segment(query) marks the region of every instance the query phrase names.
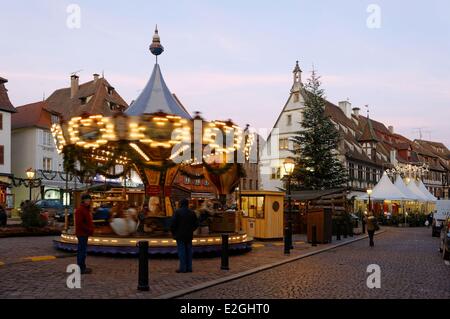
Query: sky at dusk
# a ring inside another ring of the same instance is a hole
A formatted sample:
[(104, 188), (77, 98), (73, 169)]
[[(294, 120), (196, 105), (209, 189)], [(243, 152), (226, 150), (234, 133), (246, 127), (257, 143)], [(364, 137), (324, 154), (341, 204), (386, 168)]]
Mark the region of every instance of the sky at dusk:
[[(78, 69), (81, 83), (92, 80), (92, 73), (102, 73), (128, 103), (137, 97), (150, 76), (155, 60), (148, 50), (156, 23), (165, 50), (159, 61), (166, 82), (190, 112), (201, 111), (206, 119), (233, 119), (242, 126), (248, 123), (257, 128), (271, 128), (287, 99), (292, 82), (292, 72), (296, 60), (300, 61), (304, 81), (314, 67), (321, 76), (327, 98), (335, 104), (348, 98), (354, 107), (369, 104), (371, 117), (393, 127), (396, 131), (412, 139), (419, 137), (418, 128), (422, 130), (422, 138), (440, 141), (450, 145), (450, 1), (369, 1), (359, 0), (337, 1), (201, 1), (78, 1), (44, 0), (8, 1), (0, 0), (0, 76), (8, 79), (7, 87), (13, 104), (17, 106), (41, 100), (57, 89), (69, 86), (69, 75)], [(81, 10), (80, 28), (69, 28), (67, 6), (76, 3)], [(380, 8), (379, 28), (368, 28), (367, 20), (371, 14), (367, 9), (373, 3)]]

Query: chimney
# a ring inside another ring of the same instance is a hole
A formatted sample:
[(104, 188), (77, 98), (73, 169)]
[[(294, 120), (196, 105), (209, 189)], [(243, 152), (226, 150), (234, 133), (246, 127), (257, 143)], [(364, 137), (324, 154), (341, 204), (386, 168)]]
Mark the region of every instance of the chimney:
[(351, 107), (351, 103), (348, 101), (342, 101), (337, 104), (339, 104), (339, 108), (343, 111), (347, 118), (351, 118), (351, 112), (352, 108)]
[(360, 116), (359, 115), (360, 108), (358, 107), (354, 107), (352, 110), (354, 115), (356, 116)]
[(394, 126), (388, 126), (388, 127), (390, 134), (394, 134)]
[(96, 83), (97, 82), (99, 78), (99, 74), (95, 73), (94, 75), (93, 73), (94, 83)]
[(79, 85), (79, 77), (76, 75), (72, 75), (71, 78), (71, 98), (74, 98), (77, 93), (78, 93)]
[(398, 150), (394, 149), (390, 151), (390, 163), (393, 165), (397, 165), (397, 151)]

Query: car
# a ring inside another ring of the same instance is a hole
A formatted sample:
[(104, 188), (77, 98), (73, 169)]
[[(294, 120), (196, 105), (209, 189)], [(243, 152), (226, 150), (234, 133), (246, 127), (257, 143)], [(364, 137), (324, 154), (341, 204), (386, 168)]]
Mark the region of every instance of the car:
[[(65, 206), (63, 210), (56, 213), (54, 217), (57, 221), (62, 222), (66, 221), (65, 220), (65, 208), (66, 208)], [(73, 211), (72, 207), (67, 207), (68, 211), (68, 216), (69, 222), (73, 221)]]
[(442, 254), (443, 259), (446, 260), (450, 260), (450, 217), (444, 224), (442, 228), (440, 240), (440, 250)]
[(438, 200), (436, 203), (436, 210), (433, 214), (432, 229), (432, 236), (435, 237), (440, 237), (441, 231), (443, 228), (444, 222), (450, 215), (450, 200)]
[(64, 206), (59, 199), (43, 199), (37, 201), (36, 204), (43, 212), (48, 212), (49, 217), (55, 219), (59, 221), (64, 221), (65, 212), (65, 208), (67, 207), (69, 211), (69, 216), (74, 213), (73, 212), (72, 208), (68, 206)]

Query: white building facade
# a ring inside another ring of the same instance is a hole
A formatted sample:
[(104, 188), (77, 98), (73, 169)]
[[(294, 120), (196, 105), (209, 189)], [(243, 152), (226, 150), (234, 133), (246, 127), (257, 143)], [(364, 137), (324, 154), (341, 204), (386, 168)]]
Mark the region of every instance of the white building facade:
[(15, 112), (15, 110), (9, 99), (5, 85), (8, 81), (0, 76), (0, 205), (2, 205), (6, 208), (12, 208), (13, 204), (13, 198), (11, 194), (11, 122), (11, 114)]
[(285, 174), (283, 163), (286, 158), (293, 156), (294, 144), (290, 139), (298, 133), (302, 129), (301, 125), (302, 117), (302, 110), (304, 107), (304, 99), (300, 91), (303, 87), (301, 78), (302, 72), (297, 62), (293, 72), (293, 85), (291, 89), (289, 97), (280, 114), (262, 149), (260, 165), (261, 183), (262, 189), (275, 191), (284, 188), (282, 178)]

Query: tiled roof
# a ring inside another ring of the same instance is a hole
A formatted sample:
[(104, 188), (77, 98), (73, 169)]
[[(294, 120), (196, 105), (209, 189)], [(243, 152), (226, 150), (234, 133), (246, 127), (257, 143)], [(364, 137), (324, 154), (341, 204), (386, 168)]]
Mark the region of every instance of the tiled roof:
[(13, 131), (15, 129), (33, 127), (37, 127), (45, 129), (50, 129), (51, 125), (51, 114), (58, 114), (47, 109), (47, 103), (44, 101), (42, 101), (21, 106), (16, 108), (16, 113), (12, 113), (11, 123)]
[(12, 113), (16, 112), (15, 111), (15, 109), (12, 104), (9, 98), (5, 85), (8, 81), (7, 79), (0, 77), (0, 110)]
[[(112, 87), (105, 78), (100, 78), (96, 81), (91, 81), (80, 85), (77, 94), (71, 99), (71, 87), (57, 90), (47, 98), (48, 108), (62, 114), (63, 118), (66, 120), (72, 117), (80, 115), (84, 113), (93, 114), (101, 114), (106, 116), (110, 116), (122, 112), (118, 110), (112, 110), (109, 105), (109, 103), (114, 103), (121, 109), (126, 109), (128, 105), (114, 89), (110, 94), (107, 89)], [(88, 98), (92, 97), (86, 104), (82, 104), (82, 98)]]

